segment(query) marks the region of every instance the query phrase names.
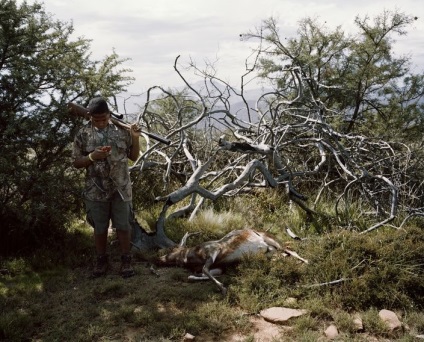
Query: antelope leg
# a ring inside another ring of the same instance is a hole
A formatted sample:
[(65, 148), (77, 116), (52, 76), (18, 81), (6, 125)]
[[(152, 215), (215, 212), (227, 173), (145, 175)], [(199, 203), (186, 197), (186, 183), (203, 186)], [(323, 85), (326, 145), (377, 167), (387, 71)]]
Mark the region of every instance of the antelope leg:
[(227, 291), (227, 290), (222, 283), (217, 280), (212, 274), (210, 270), (210, 266), (213, 264), (214, 260), (215, 259), (211, 257), (209, 258), (208, 258), (202, 270), (203, 274), (206, 274), (209, 278), (211, 280), (219, 287), (223, 295), (225, 295)]
[[(191, 275), (187, 278), (190, 280), (196, 281), (205, 280), (210, 280), (210, 278), (204, 274), (202, 273), (203, 274)], [(222, 275), (223, 272), (221, 268), (213, 268), (215, 269), (210, 269), (210, 274), (215, 277), (221, 275)]]
[(298, 259), (307, 264), (308, 264), (308, 260), (305, 259), (301, 257), (295, 252), (288, 249), (284, 249), (284, 252)]

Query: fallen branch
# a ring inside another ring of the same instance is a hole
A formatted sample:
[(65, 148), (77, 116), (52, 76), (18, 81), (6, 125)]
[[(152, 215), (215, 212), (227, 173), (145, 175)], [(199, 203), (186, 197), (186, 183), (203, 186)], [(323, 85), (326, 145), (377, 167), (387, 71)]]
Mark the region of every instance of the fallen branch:
[(350, 278), (342, 278), (337, 280), (321, 283), (309, 285), (303, 285), (302, 287), (310, 288), (317, 287), (332, 285), (338, 284), (352, 279)]

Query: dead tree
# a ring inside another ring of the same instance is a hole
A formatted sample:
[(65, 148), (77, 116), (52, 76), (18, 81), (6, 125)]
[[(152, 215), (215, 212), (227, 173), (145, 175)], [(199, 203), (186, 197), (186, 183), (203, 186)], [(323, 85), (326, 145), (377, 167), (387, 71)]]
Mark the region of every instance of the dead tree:
[[(285, 70), (290, 80), (290, 97), (284, 88), (264, 92), (253, 102), (244, 94), (245, 78), (253, 69), (241, 77), (241, 86), (238, 90), (209, 72), (205, 73), (193, 64), (191, 66), (204, 82), (197, 90), (178, 70), (178, 56), (173, 66), (186, 87), (186, 93), (177, 95), (160, 87), (148, 89), (146, 101), (137, 119), (145, 128), (166, 136), (172, 142), (168, 146), (151, 140), (145, 135), (146, 145), (138, 160), (131, 168), (132, 173), (142, 173), (151, 167), (162, 171), (163, 193), (157, 195), (155, 200), (164, 202), (162, 211), (157, 221), (155, 233), (148, 236), (143, 232), (138, 246), (151, 246), (168, 247), (176, 244), (167, 238), (164, 227), (167, 218), (188, 215), (193, 217), (205, 201), (214, 201), (222, 196), (235, 196), (259, 187), (283, 187), (291, 200), (312, 215), (316, 215), (315, 208), (325, 194), (333, 196), (336, 215), (340, 227), (359, 230), (354, 221), (349, 215), (349, 206), (353, 203), (361, 214), (373, 218), (375, 223), (360, 232), (366, 233), (391, 222), (397, 217), (399, 209), (408, 210), (413, 213), (406, 217), (422, 216), (423, 211), (414, 206), (419, 203), (418, 197), (422, 195), (422, 184), (417, 183), (410, 172), (413, 167), (411, 162), (413, 153), (407, 145), (360, 135), (345, 134), (337, 130), (332, 123), (335, 113), (327, 108), (319, 99), (309, 98), (307, 106), (303, 105), (306, 96), (303, 89), (305, 81), (299, 67), (290, 67)], [(158, 111), (158, 102), (168, 100), (173, 104), (169, 112)], [(169, 209), (186, 198), (190, 198), (189, 204), (169, 214)], [(183, 180), (181, 187), (172, 189), (170, 180), (176, 175)], [(308, 199), (300, 190), (307, 188), (314, 197)], [(153, 91), (160, 92), (160, 96), (153, 96)]]

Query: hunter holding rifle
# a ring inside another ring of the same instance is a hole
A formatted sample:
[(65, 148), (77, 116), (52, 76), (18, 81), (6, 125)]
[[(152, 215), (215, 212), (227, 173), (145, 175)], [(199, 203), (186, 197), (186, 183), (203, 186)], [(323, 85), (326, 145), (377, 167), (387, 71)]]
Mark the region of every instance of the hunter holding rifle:
[(97, 257), (92, 276), (97, 277), (104, 275), (108, 268), (107, 240), (110, 220), (116, 230), (121, 252), (121, 274), (124, 278), (133, 276), (135, 272), (131, 264), (131, 229), (130, 224), (132, 196), (132, 186), (129, 173), (128, 158), (135, 162), (139, 155), (139, 142), (140, 132), (137, 124), (131, 124), (128, 130), (110, 121), (111, 115), (106, 100), (101, 97), (95, 97), (90, 101), (87, 111), (90, 116), (90, 120), (75, 136), (73, 147), (74, 167), (86, 169), (85, 187), (83, 193), (88, 223), (94, 228), (94, 238)]

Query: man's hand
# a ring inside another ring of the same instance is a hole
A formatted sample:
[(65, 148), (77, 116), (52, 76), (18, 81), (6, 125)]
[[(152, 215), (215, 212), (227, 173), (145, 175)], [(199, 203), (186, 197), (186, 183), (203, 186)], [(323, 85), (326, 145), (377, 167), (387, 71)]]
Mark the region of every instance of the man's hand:
[(141, 131), (139, 125), (135, 123), (130, 125), (130, 132), (132, 140), (132, 143), (130, 152), (128, 156), (130, 160), (135, 161), (138, 159), (140, 152), (140, 148), (139, 139)]
[(133, 123), (132, 125), (131, 123), (130, 130), (131, 135), (133, 138), (137, 138), (139, 137), (141, 132), (140, 129), (139, 125), (137, 123)]
[(107, 158), (111, 153), (112, 146), (100, 146), (98, 147), (96, 147), (95, 151), (94, 151), (90, 154), (92, 159), (97, 160), (101, 160)]

